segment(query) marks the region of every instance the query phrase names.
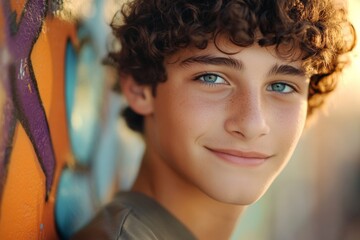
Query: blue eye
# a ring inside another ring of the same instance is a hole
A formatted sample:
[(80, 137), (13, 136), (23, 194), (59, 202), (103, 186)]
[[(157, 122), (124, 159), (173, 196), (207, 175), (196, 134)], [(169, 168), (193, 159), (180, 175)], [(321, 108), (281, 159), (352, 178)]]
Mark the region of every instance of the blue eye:
[(268, 91), (272, 91), (282, 93), (291, 93), (295, 91), (293, 87), (285, 83), (277, 82), (279, 83), (274, 83), (269, 85), (267, 88)]
[(207, 84), (227, 84), (227, 81), (225, 80), (221, 77), (216, 74), (204, 74), (197, 77), (196, 76), (196, 80), (199, 80)]

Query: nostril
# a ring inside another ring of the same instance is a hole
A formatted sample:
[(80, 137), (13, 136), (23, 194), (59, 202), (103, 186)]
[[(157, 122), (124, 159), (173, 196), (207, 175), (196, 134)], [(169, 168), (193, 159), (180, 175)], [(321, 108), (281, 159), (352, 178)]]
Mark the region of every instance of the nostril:
[(242, 136), (240, 137), (245, 137), (245, 136), (242, 132), (238, 131), (236, 131), (236, 130), (232, 132), (236, 135)]

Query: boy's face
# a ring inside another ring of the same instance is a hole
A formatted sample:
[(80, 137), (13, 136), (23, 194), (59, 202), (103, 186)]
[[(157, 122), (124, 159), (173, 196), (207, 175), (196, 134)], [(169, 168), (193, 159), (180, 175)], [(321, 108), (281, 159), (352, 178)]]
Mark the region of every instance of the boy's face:
[(222, 43), (221, 49), (235, 54), (228, 55), (220, 51), (212, 43), (204, 50), (190, 48), (180, 51), (164, 61), (167, 74), (167, 81), (158, 85), (156, 96), (153, 100), (153, 112), (145, 117), (149, 143), (153, 157), (165, 162), (167, 167), (188, 184), (200, 190), (215, 199), (222, 202), (247, 205), (255, 201), (262, 195), (290, 158), (303, 130), (307, 112), (307, 104), (308, 80), (301, 70), (301, 62), (291, 62), (277, 57), (273, 48), (262, 48), (256, 45), (244, 49), (229, 43)]

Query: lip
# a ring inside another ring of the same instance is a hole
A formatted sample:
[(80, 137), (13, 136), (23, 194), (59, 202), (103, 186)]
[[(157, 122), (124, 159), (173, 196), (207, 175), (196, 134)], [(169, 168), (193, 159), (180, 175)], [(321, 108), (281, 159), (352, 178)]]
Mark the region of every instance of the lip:
[(222, 149), (210, 148), (206, 147), (208, 150), (221, 159), (225, 161), (240, 165), (244, 165), (253, 166), (260, 165), (266, 161), (268, 159), (274, 155), (270, 155), (258, 152), (253, 151), (245, 152), (237, 150), (229, 149)]

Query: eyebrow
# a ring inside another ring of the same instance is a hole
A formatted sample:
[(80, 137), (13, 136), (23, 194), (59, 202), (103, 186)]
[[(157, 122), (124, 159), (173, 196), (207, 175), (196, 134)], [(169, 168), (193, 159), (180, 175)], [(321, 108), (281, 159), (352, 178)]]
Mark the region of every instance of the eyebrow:
[(302, 77), (306, 76), (305, 71), (303, 70), (290, 65), (281, 65), (275, 64), (270, 71), (269, 70), (268, 76), (279, 75), (287, 75), (298, 76)]
[(200, 55), (198, 56), (193, 56), (181, 61), (180, 65), (182, 66), (186, 66), (192, 63), (208, 64), (213, 65), (227, 66), (233, 68), (240, 70), (244, 67), (243, 66), (242, 62), (232, 58), (228, 57), (217, 57), (209, 55)]
[[(210, 55), (199, 55), (197, 56), (192, 56), (182, 61), (181, 61), (180, 65), (183, 66), (187, 66), (193, 63), (208, 64), (213, 65), (217, 65), (230, 67), (238, 70), (242, 70), (243, 68), (243, 63), (240, 61), (233, 58), (227, 57), (218, 57)], [(297, 68), (293, 66), (284, 64), (281, 65), (275, 64), (268, 73), (267, 75), (269, 76), (280, 75), (287, 75), (298, 76), (302, 77), (306, 76), (305, 71), (302, 69)]]

